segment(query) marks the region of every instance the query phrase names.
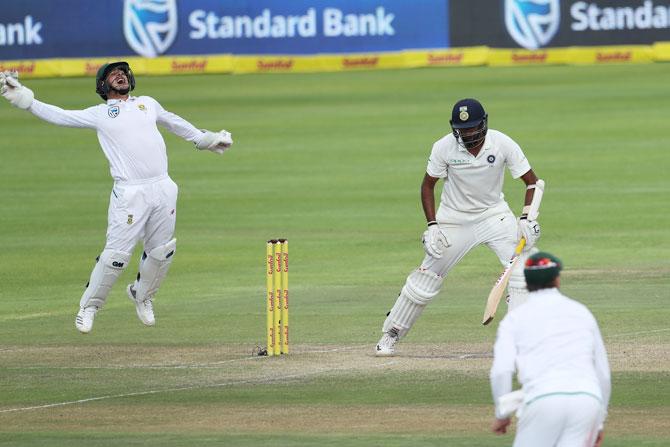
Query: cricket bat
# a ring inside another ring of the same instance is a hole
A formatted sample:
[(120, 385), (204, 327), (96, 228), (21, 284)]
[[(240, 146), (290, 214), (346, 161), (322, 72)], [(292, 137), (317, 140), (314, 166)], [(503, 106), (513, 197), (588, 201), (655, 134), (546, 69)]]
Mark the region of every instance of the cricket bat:
[(521, 238), (515, 249), (514, 254), (508, 264), (490, 292), (487, 301), (482, 323), (484, 325), (489, 324), (493, 319), (500, 301), (503, 295), (504, 294), (512, 272), (526, 243), (525, 238)]
[[(520, 254), (525, 246), (526, 240), (522, 237), (516, 247), (513, 255), (508, 264), (490, 292), (488, 298), (482, 322), (483, 326), (489, 324), (493, 319), (500, 301), (504, 293), (510, 278), (513, 269), (518, 261)], [(543, 195), (545, 187), (545, 180), (538, 179), (536, 182), (535, 190), (528, 214), (528, 220), (536, 220), (539, 216), (539, 208)]]

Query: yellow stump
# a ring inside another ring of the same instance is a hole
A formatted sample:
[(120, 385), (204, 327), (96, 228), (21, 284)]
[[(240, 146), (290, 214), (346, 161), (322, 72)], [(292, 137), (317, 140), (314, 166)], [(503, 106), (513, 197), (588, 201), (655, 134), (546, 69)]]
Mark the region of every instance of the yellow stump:
[(267, 355), (270, 356), (274, 355), (274, 346), (279, 343), (275, 343), (274, 317), (275, 311), (275, 304), (274, 285), (273, 280), (274, 276), (274, 240), (267, 241), (266, 250), (266, 286), (267, 290), (266, 299), (266, 309), (267, 313), (266, 320), (267, 346)]
[(282, 344), (281, 351), (284, 354), (288, 354), (289, 350), (289, 291), (288, 284), (289, 262), (288, 240), (282, 240), (282, 249), (281, 278), (282, 290), (283, 288), (282, 298), (280, 304), (281, 310), (282, 332), (281, 340)]
[(273, 279), (275, 302), (273, 324), (273, 331), (275, 335), (273, 347), (273, 351), (275, 355), (281, 355), (281, 314), (282, 292), (281, 275), (282, 265), (281, 242), (275, 240), (274, 247), (274, 264)]

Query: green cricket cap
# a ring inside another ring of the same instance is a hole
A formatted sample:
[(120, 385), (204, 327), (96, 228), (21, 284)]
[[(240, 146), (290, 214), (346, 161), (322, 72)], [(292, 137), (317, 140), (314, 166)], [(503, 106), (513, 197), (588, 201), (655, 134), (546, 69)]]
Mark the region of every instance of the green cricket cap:
[(524, 268), (524, 276), (528, 285), (540, 286), (545, 285), (553, 281), (559, 274), (562, 269), (563, 265), (560, 259), (549, 253), (545, 252), (539, 252), (527, 258)]

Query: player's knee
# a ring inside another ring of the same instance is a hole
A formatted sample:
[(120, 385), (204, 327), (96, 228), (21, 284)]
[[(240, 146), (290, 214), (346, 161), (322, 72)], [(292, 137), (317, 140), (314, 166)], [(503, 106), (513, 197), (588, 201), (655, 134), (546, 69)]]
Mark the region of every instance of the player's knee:
[(131, 256), (130, 253), (109, 249), (105, 249), (98, 258), (96, 265), (93, 270), (88, 284), (80, 302), (80, 307), (94, 306), (101, 308), (105, 303), (111, 288), (123, 271), (127, 266)]
[(162, 262), (171, 261), (172, 257), (176, 251), (176, 239), (169, 240), (169, 242), (147, 250), (145, 253), (147, 256), (158, 262)]
[(161, 283), (166, 276), (176, 250), (176, 238), (164, 244), (153, 248), (149, 250), (140, 266), (140, 271), (138, 277), (136, 292), (136, 299), (139, 301), (152, 298), (158, 290)]
[(410, 274), (403, 289), (403, 293), (412, 301), (417, 304), (425, 306), (438, 294), (441, 288), (444, 278), (429, 270), (422, 270), (418, 269)]
[(110, 269), (119, 270), (124, 270), (128, 265), (131, 255), (130, 253), (125, 252), (116, 250), (108, 249), (104, 249), (97, 261), (103, 266)]

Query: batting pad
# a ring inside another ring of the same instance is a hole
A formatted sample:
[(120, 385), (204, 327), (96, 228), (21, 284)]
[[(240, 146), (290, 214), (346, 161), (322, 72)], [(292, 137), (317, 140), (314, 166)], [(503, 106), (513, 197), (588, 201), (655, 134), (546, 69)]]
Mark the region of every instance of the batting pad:
[(103, 307), (111, 288), (127, 265), (131, 255), (130, 253), (105, 249), (99, 257), (90, 277), (88, 285), (81, 298), (80, 303), (81, 308), (90, 306)]
[(401, 338), (409, 331), (433, 297), (438, 294), (444, 279), (430, 270), (414, 270), (409, 276), (396, 302), (384, 323), (382, 330), (387, 332), (394, 328), (398, 331), (399, 338)]
[(136, 284), (136, 302), (142, 302), (153, 297), (158, 290), (161, 283), (167, 274), (175, 252), (176, 252), (176, 239), (173, 239), (165, 244), (155, 248), (148, 253), (146, 259), (140, 264), (139, 273), (139, 279)]
[(507, 302), (509, 311), (526, 302), (528, 296), (528, 292), (523, 271), (524, 269), (525, 263), (529, 256), (540, 251), (536, 247), (532, 247), (529, 251), (521, 253), (519, 260), (511, 274), (507, 289), (508, 293), (508, 298)]

